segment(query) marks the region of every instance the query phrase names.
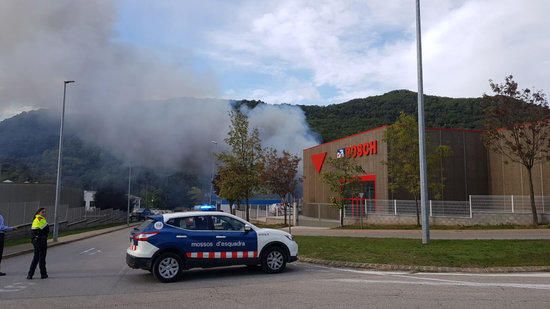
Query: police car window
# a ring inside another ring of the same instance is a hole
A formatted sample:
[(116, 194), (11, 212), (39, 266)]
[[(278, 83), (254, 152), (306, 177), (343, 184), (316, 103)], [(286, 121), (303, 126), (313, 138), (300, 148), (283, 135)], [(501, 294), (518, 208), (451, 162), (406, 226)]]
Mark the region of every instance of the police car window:
[(214, 216), (212, 217), (213, 225), (213, 229), (216, 230), (238, 231), (244, 231), (244, 228), (245, 224), (240, 221), (230, 217), (224, 216)]
[(177, 227), (190, 230), (210, 230), (210, 226), (209, 221), (207, 216), (192, 216), (188, 217), (173, 218), (167, 221), (167, 224)]

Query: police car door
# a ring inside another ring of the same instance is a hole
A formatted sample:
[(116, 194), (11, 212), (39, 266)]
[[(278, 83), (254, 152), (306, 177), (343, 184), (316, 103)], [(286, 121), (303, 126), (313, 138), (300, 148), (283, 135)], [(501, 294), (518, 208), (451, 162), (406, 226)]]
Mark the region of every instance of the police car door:
[(210, 216), (191, 216), (182, 218), (180, 224), (181, 228), (185, 230), (185, 237), (181, 237), (181, 246), (185, 252), (187, 264), (191, 266), (198, 266), (210, 264), (211, 260), (214, 256), (213, 252), (214, 250), (214, 236), (212, 232), (211, 221)]
[(245, 231), (245, 223), (236, 219), (222, 215), (212, 215), (212, 221), (213, 231), (215, 234), (215, 241), (214, 245), (215, 249), (215, 257), (220, 264), (245, 264), (252, 261), (257, 258), (258, 254), (257, 249), (257, 233), (253, 230)]

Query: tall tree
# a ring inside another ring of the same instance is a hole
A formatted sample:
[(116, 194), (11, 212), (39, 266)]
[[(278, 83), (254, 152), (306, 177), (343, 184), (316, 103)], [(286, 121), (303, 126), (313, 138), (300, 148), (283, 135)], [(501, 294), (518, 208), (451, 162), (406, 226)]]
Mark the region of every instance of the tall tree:
[(225, 141), (230, 147), (230, 152), (221, 152), (216, 155), (226, 174), (229, 174), (235, 177), (221, 177), (222, 181), (221, 187), (224, 187), (223, 182), (230, 182), (230, 187), (239, 190), (238, 196), (242, 196), (246, 203), (246, 220), (249, 220), (249, 210), (250, 206), (249, 201), (253, 193), (257, 191), (261, 185), (261, 176), (263, 169), (263, 153), (259, 136), (259, 131), (255, 128), (250, 131), (248, 117), (238, 110), (232, 110), (230, 113), (231, 122), (228, 135)]
[(506, 77), (504, 84), (497, 84), (492, 81), (489, 83), (495, 96), (484, 95), (485, 100), (492, 103), (485, 111), (486, 118), (485, 125), (486, 130), (483, 136), (486, 146), (493, 151), (502, 155), (510, 161), (522, 164), (527, 170), (529, 182), (531, 208), (533, 225), (538, 225), (538, 218), (534, 195), (532, 169), (535, 164), (550, 160), (550, 111), (545, 94), (540, 91), (528, 89), (519, 89), (517, 84), (511, 75)]
[[(389, 189), (393, 191), (400, 189), (404, 190), (412, 195), (415, 201), (416, 210), (417, 226), (420, 226), (420, 210), (418, 201), (420, 194), (420, 179), (418, 131), (418, 125), (415, 118), (402, 112), (396, 122), (386, 128), (384, 139), (388, 146), (388, 161), (382, 162), (388, 166)], [(445, 158), (452, 155), (452, 149), (448, 146), (438, 146), (437, 148), (427, 148), (427, 158), (429, 186), (436, 199), (440, 198), (444, 189), (444, 180), (441, 161)]]
[(282, 152), (282, 156), (278, 156), (277, 149), (270, 148), (265, 151), (265, 166), (262, 179), (263, 177), (264, 184), (268, 191), (278, 195), (281, 199), (284, 205), (284, 224), (287, 225), (287, 210), (286, 203), (291, 202), (284, 199), (288, 194), (293, 194), (296, 188), (298, 181), (296, 177), (299, 163), (301, 159), (297, 156), (285, 151)]
[(330, 200), (333, 207), (339, 209), (340, 213), (340, 225), (343, 226), (344, 222), (343, 223), (345, 206), (351, 198), (356, 197), (362, 190), (360, 184), (361, 182), (359, 176), (364, 174), (365, 172), (361, 166), (357, 165), (356, 161), (351, 158), (344, 157), (342, 158), (328, 158), (327, 160), (328, 170), (321, 174), (322, 180), (328, 185), (331, 192)]
[(195, 203), (202, 203), (204, 200), (204, 196), (203, 192), (199, 187), (193, 186), (188, 192), (187, 194), (191, 197), (191, 200)]
[(225, 166), (221, 166), (223, 167), (219, 167), (218, 173), (214, 179), (214, 186), (216, 190), (216, 194), (228, 200), (231, 214), (235, 214), (233, 204), (239, 205), (244, 198), (244, 194), (245, 190), (242, 187), (243, 183), (235, 180), (237, 178), (241, 176), (234, 170)]

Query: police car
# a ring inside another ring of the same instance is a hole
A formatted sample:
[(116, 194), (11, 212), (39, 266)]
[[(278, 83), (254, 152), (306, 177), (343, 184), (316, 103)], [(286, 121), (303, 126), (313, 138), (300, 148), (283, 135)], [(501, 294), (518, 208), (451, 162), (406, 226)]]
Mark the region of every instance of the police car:
[(279, 230), (259, 228), (236, 216), (227, 213), (215, 211), (194, 211), (151, 216), (141, 225), (133, 230), (130, 235), (130, 245), (127, 250), (126, 261), (131, 268), (149, 270), (160, 282), (173, 282), (179, 279), (183, 270), (197, 267), (201, 268), (234, 265), (260, 265), (266, 273), (279, 273), (285, 269), (287, 263), (297, 261), (298, 247), (291, 234)]

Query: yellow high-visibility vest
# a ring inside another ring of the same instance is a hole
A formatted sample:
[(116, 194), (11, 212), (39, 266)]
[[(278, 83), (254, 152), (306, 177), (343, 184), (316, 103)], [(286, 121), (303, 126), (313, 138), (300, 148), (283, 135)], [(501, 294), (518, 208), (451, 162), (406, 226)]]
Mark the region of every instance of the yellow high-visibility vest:
[(41, 215), (36, 215), (32, 223), (32, 225), (31, 229), (42, 229), (48, 225), (46, 218), (45, 218)]

